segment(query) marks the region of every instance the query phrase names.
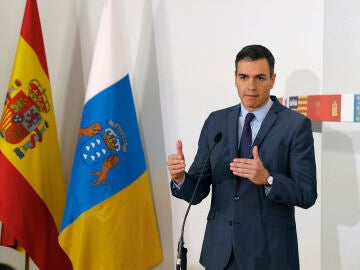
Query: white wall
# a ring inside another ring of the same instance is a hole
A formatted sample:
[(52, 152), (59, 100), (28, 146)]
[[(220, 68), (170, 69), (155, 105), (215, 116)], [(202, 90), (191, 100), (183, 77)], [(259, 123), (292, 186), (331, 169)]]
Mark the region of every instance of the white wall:
[[(348, 270), (359, 269), (360, 244), (358, 240), (360, 235), (360, 189), (359, 185), (360, 179), (360, 125), (352, 123), (323, 123), (322, 162), (323, 185), (322, 194), (322, 261), (323, 269), (330, 270)], [(360, 93), (360, 77), (356, 75), (360, 69), (360, 40), (359, 29), (355, 26), (360, 24), (360, 18), (357, 12), (360, 8), (360, 1), (340, 1), (331, 0), (325, 1), (324, 16), (324, 93), (328, 94), (339, 93)]]
[[(353, 70), (358, 70), (360, 61), (353, 61), (353, 54), (358, 60), (360, 52), (357, 26), (360, 22), (356, 14), (360, 4), (345, 5), (339, 0), (324, 1), (305, 0), (301, 1), (231, 0), (220, 1), (208, 0), (124, 0), (124, 19), (129, 35), (131, 77), (144, 147), (150, 173), (164, 256), (164, 262), (153, 269), (173, 269), (180, 228), (187, 204), (170, 196), (168, 174), (166, 168), (167, 155), (174, 152), (176, 139), (182, 139), (188, 167), (194, 157), (201, 127), (207, 115), (212, 111), (238, 102), (233, 76), (235, 55), (245, 44), (260, 43), (268, 47), (275, 54), (277, 79), (273, 93), (279, 96), (326, 93), (355, 93), (359, 78)], [(354, 249), (359, 254), (359, 244), (351, 239), (359, 238), (359, 192), (358, 161), (359, 157), (358, 128), (357, 124), (328, 123), (316, 126), (318, 133), (314, 132), (319, 185), (319, 198), (315, 206), (308, 210), (297, 209), (297, 223), (302, 270), (357, 269), (357, 257), (353, 255)], [(69, 179), (72, 160), (94, 45), (103, 0), (68, 0), (56, 1), (38, 0), (49, 69), (65, 176)], [(25, 0), (0, 1), (0, 103), (5, 97), (17, 44)], [(191, 208), (185, 231), (185, 244), (188, 249), (188, 269), (202, 269), (198, 262), (209, 203), (207, 199), (203, 204)], [(9, 261), (22, 270), (23, 257), (5, 248), (0, 248), (0, 261)], [(335, 171), (339, 161), (343, 162), (341, 167)], [(350, 214), (343, 210), (350, 209)]]
[[(276, 95), (304, 94), (308, 92), (320, 93), (322, 84), (323, 20), (323, 1), (277, 1), (273, 2), (263, 1), (198, 1), (184, 0), (174, 5), (174, 1), (159, 1), (155, 22), (156, 37), (159, 42), (159, 68), (165, 137), (166, 153), (174, 153), (176, 139), (182, 139), (187, 162), (189, 166), (196, 152), (197, 142), (201, 127), (207, 115), (213, 110), (238, 103), (238, 99), (233, 77), (235, 55), (247, 43), (260, 43), (272, 50), (276, 58), (277, 83), (273, 91)], [(298, 221), (300, 248), (303, 269), (320, 269), (320, 199), (313, 209), (298, 214)], [(189, 251), (188, 259), (190, 269), (202, 269), (198, 263), (209, 203), (208, 199), (201, 205), (196, 206), (191, 209), (185, 229), (185, 243)], [(182, 219), (187, 205), (182, 201), (172, 199), (174, 241), (173, 245), (175, 248), (179, 236)], [(317, 138), (317, 145), (321, 145), (321, 135)], [(317, 153), (321, 148), (317, 147)]]

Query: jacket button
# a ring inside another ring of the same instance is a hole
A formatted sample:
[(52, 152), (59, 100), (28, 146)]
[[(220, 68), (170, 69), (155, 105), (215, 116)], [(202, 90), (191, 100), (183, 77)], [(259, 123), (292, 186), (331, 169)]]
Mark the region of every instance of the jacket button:
[(234, 198), (234, 201), (237, 201), (241, 198), (238, 196), (234, 196), (233, 200)]
[(233, 223), (230, 219), (229, 224), (231, 227)]

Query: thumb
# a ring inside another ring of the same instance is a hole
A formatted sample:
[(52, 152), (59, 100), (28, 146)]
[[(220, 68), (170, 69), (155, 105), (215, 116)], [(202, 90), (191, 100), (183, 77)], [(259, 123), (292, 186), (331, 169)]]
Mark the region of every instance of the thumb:
[(178, 140), (176, 146), (177, 150), (177, 154), (181, 156), (182, 158), (184, 157), (182, 149), (182, 141), (180, 140)]
[(254, 146), (252, 150), (254, 160), (255, 159), (259, 159), (258, 148), (257, 146)]

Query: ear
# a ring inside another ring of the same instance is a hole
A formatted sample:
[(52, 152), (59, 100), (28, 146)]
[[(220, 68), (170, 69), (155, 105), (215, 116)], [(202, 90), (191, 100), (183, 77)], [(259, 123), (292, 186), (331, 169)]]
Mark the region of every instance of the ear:
[(271, 78), (270, 81), (271, 79), (271, 85), (272, 83), (271, 87), (272, 89), (275, 83), (276, 77), (276, 73), (274, 73)]

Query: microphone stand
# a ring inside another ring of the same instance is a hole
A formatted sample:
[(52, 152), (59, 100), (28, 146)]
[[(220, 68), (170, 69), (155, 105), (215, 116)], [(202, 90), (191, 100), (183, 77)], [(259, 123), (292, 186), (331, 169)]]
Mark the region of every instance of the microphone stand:
[(184, 230), (186, 221), (190, 208), (192, 204), (197, 190), (201, 179), (203, 175), (205, 167), (207, 163), (211, 153), (213, 150), (216, 144), (220, 141), (222, 137), (222, 134), (223, 133), (219, 132), (215, 135), (214, 139), (214, 143), (209, 151), (207, 155), (197, 182), (193, 192), (186, 211), (183, 221), (181, 230), (181, 234), (178, 242), (177, 255), (176, 270), (186, 270), (187, 268), (187, 248), (184, 247)]
[(177, 257), (176, 270), (186, 270), (187, 268), (187, 248), (184, 247), (183, 231), (182, 230), (181, 236), (178, 243), (178, 253)]

